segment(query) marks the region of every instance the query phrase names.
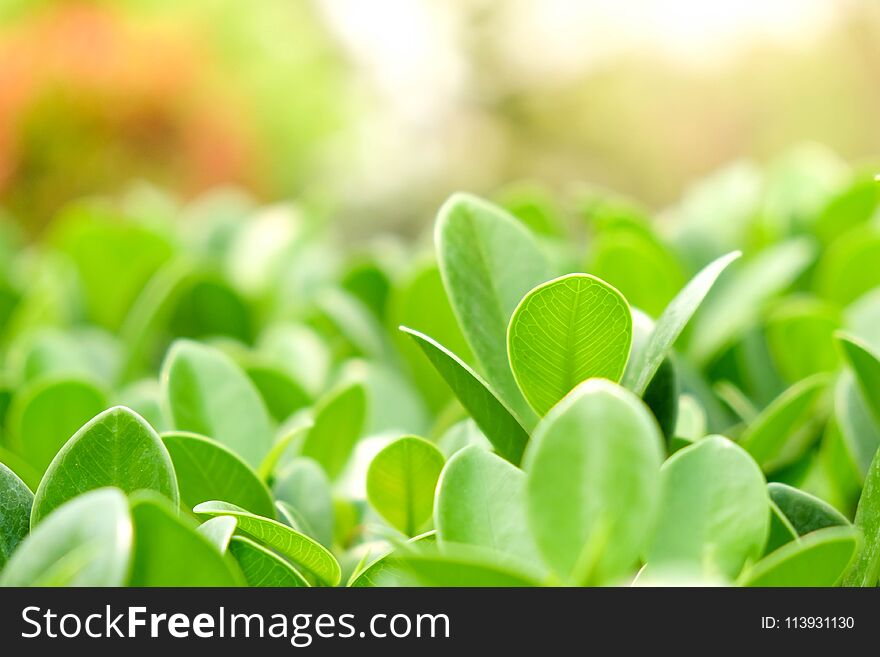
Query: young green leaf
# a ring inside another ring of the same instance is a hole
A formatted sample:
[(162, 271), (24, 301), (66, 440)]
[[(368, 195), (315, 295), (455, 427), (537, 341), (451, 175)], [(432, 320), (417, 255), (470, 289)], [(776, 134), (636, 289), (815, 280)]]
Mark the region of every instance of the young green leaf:
[(676, 296), (669, 304), (657, 321), (645, 347), (637, 351), (624, 376), (623, 385), (641, 396), (645, 391), (664, 359), (719, 277), (730, 264), (742, 255), (739, 251), (735, 251), (717, 259), (700, 271)]
[(341, 474), (348, 462), (355, 445), (361, 436), (366, 418), (366, 395), (363, 385), (355, 381), (331, 393), (320, 402), (315, 413), (314, 424), (305, 435), (300, 455), (314, 459), (322, 466), (330, 479), (334, 480)]
[(194, 510), (197, 514), (211, 516), (229, 515), (236, 518), (239, 530), (276, 551), (296, 565), (315, 576), (321, 582), (330, 586), (336, 586), (341, 578), (341, 571), (338, 563), (331, 553), (314, 540), (272, 519), (254, 515), (234, 505), (218, 501), (213, 501), (199, 504)]
[(0, 586), (89, 586), (116, 587), (124, 585), (128, 572), (131, 555), (133, 531), (126, 498), (118, 489), (104, 488), (85, 493), (58, 508), (27, 536), (14, 553), (0, 576)]
[(845, 370), (839, 377), (835, 388), (834, 409), (843, 444), (856, 469), (857, 476), (862, 480), (867, 476), (872, 460), (880, 444), (880, 427), (874, 419), (869, 406), (857, 384), (853, 373)]
[(276, 499), (289, 505), (302, 517), (314, 533), (313, 537), (328, 549), (332, 546), (333, 538), (334, 513), (331, 484), (323, 469), (312, 459), (302, 457), (293, 459), (278, 475), (273, 486), (273, 493)]
[(489, 385), (461, 359), (431, 338), (401, 325), (400, 330), (410, 335), (423, 351), (427, 357), (446, 381), (461, 403), (501, 456), (518, 466), (529, 438), (528, 434), (514, 414), (496, 395)]
[(836, 337), (846, 358), (853, 370), (856, 381), (864, 399), (876, 422), (880, 422), (880, 360), (874, 351), (863, 341), (853, 336), (842, 333), (838, 333)]
[(189, 510), (202, 502), (220, 499), (233, 503), (258, 515), (273, 516), (274, 510), (271, 496), (267, 487), (250, 467), (235, 454), (221, 444), (208, 438), (187, 432), (169, 432), (160, 436), (170, 455), (176, 473), (182, 505)]
[(861, 532), (864, 542), (856, 558), (846, 573), (842, 583), (846, 586), (876, 587), (880, 578), (880, 451), (878, 451), (871, 463), (857, 507), (854, 523), (856, 528)]
[(476, 446), (469, 446), (460, 450), (452, 457), (443, 470), (437, 488), (437, 499), (435, 509), (435, 523), (440, 543), (455, 543), (481, 546), (502, 554), (521, 559), (525, 563), (540, 564), (541, 560), (533, 538), (528, 529), (526, 509), (526, 474), (498, 456)]
[(507, 342), (510, 362), (517, 384), (534, 410), (542, 416), (579, 383), (589, 378), (604, 378), (617, 382), (624, 372), (632, 341), (632, 318), (628, 304), (618, 291), (603, 281), (587, 274), (570, 274), (545, 283), (528, 292), (512, 315), (507, 334)]
[(0, 491), (2, 491), (2, 502), (0, 502), (0, 572), (2, 570), (21, 541), (27, 536), (29, 529), (31, 509), (33, 501), (33, 494), (23, 481), (1, 462), (0, 465)]
[(254, 541), (242, 536), (234, 536), (229, 545), (229, 552), (236, 559), (249, 587), (309, 587), (308, 581), (286, 561), (273, 552), (263, 547)]
[(524, 460), (527, 477), (527, 507), (529, 524), (539, 549), (548, 565), (563, 579), (570, 582), (610, 582), (629, 573), (635, 564), (655, 521), (660, 487), (660, 465), (662, 458), (662, 439), (656, 422), (641, 400), (627, 390), (606, 380), (594, 379), (580, 384), (542, 420), (536, 429)]
[(196, 529), (196, 524), (187, 518), (177, 516), (176, 509), (160, 496), (139, 494), (132, 500), (131, 512), (134, 528), (134, 553), (128, 585), (139, 587), (169, 587), (173, 586), (202, 587), (211, 586), (215, 587), (236, 586), (243, 584), (241, 574), (234, 571), (234, 565), (219, 551), (214, 543)]
[(754, 587), (808, 587), (831, 586), (836, 584), (852, 559), (858, 545), (858, 533), (851, 527), (831, 527), (816, 531), (794, 542), (788, 543), (765, 557), (744, 571), (739, 581), (743, 586)]
[(96, 416), (76, 432), (57, 454), (47, 470), (35, 494), (30, 526), (35, 526), (55, 508), (87, 491), (113, 485), (127, 493), (139, 490), (152, 490), (168, 498), (176, 506), (179, 501), (179, 493), (174, 469), (169, 455), (158, 435), (139, 415), (124, 407), (114, 407)]
[(535, 421), (534, 413), (524, 399), (515, 381), (509, 365), (506, 347), (507, 326), (513, 311), (528, 291), (552, 276), (551, 269), (533, 237), (521, 223), (504, 211), (485, 201), (467, 194), (454, 194), (440, 209), (435, 227), (435, 247), (445, 288), (463, 333), (482, 367), (488, 381), (504, 401), (528, 427)]
[(657, 527), (647, 550), (648, 568), (652, 570), (669, 566), (690, 566), (707, 575), (735, 578), (746, 562), (760, 558), (767, 539), (769, 526), (769, 501), (764, 476), (755, 461), (742, 449), (724, 437), (715, 435), (705, 438), (679, 451), (664, 463), (661, 469), (661, 501)]
[(245, 366), (244, 371), (258, 390), (269, 412), (277, 422), (282, 422), (299, 409), (309, 405), (312, 400), (301, 384), (281, 368), (270, 365), (257, 363)]
[(740, 445), (766, 470), (793, 462), (810, 446), (804, 442), (817, 435), (811, 430), (810, 423), (816, 419), (816, 406), (829, 383), (829, 377), (823, 374), (819, 374), (797, 383), (777, 397), (748, 427), (740, 439)]
[(776, 506), (784, 515), (799, 536), (803, 536), (817, 530), (834, 526), (846, 526), (850, 524), (846, 517), (826, 502), (810, 494), (788, 485), (778, 482), (770, 482), (768, 486), (769, 496)]
[(172, 345), (162, 366), (161, 379), (172, 424), (178, 430), (189, 431), (211, 437), (232, 450), (255, 469), (272, 446), (272, 433), (268, 412), (257, 390), (241, 369), (227, 356), (218, 350), (189, 340), (179, 340)]
[(414, 436), (406, 436), (392, 442), (375, 455), (369, 466), (366, 483), (367, 497), (371, 505), (393, 526), (409, 536), (417, 535), (419, 529), (432, 515), (435, 489), (445, 460), (438, 448), (424, 439)]
[(472, 551), (455, 550), (450, 553), (438, 553), (430, 552), (423, 554), (415, 553), (396, 556), (393, 562), (396, 570), (392, 574), (391, 582), (383, 581), (381, 574), (376, 576), (376, 586), (460, 587), (494, 588), (499, 587), (531, 587), (539, 585), (539, 580), (531, 573), (519, 568), (519, 564), (513, 565), (501, 555), (495, 555), (488, 551)]
[(8, 425), (11, 444), (16, 446), (24, 459), (42, 475), (58, 451), (80, 427), (107, 407), (106, 394), (91, 381), (84, 377), (40, 378), (19, 390), (13, 398), (9, 411)]

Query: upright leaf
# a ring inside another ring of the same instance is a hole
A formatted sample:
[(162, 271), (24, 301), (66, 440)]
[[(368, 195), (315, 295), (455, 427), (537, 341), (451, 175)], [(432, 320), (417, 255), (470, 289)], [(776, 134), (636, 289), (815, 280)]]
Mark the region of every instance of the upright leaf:
[(723, 436), (710, 436), (680, 450), (665, 462), (661, 469), (661, 501), (657, 528), (647, 551), (648, 570), (666, 567), (691, 567), (705, 575), (735, 578), (746, 562), (760, 558), (767, 538), (769, 526), (769, 501), (764, 476), (755, 461), (742, 449)]
[(618, 291), (603, 281), (587, 274), (570, 274), (543, 284), (530, 291), (514, 311), (508, 328), (507, 339), (510, 362), (517, 383), (534, 410), (542, 416), (580, 382), (590, 378), (605, 378), (617, 382), (624, 372), (632, 341), (632, 319), (628, 303)]
[(871, 347), (856, 337), (840, 333), (837, 335), (838, 341), (847, 360), (851, 366), (855, 375), (855, 379), (862, 394), (864, 400), (867, 404), (876, 422), (880, 422), (880, 360)]
[(880, 578), (880, 455), (880, 450), (874, 456), (867, 474), (857, 508), (854, 523), (856, 528), (861, 531), (864, 542), (857, 557), (848, 570), (843, 580), (844, 585), (851, 586), (876, 587)]
[(141, 587), (204, 587), (208, 586), (219, 587), (239, 586), (242, 582), (241, 575), (208, 538), (196, 530), (196, 524), (186, 517), (177, 517), (176, 510), (160, 497), (141, 495), (132, 501), (131, 512), (134, 528), (134, 554), (128, 586)]
[(533, 237), (520, 222), (492, 204), (467, 194), (455, 194), (445, 203), (439, 212), (435, 229), (435, 246), (443, 280), (449, 299), (466, 339), (483, 368), (486, 378), (509, 407), (530, 427), (536, 417), (518, 389), (509, 365), (505, 343), (509, 320), (518, 303), (529, 290), (552, 276), (551, 269)]
[(419, 529), (431, 516), (433, 509), (435, 488), (445, 461), (442, 453), (432, 443), (415, 436), (406, 436), (392, 442), (375, 455), (369, 466), (366, 483), (367, 497), (372, 506), (393, 526), (411, 537), (417, 534)]
[(476, 446), (469, 446), (458, 451), (445, 466), (438, 484), (435, 512), (435, 524), (440, 542), (481, 546), (519, 559), (526, 563), (541, 564), (541, 559), (527, 524), (526, 501), (526, 476), (524, 472), (494, 454)]
[(539, 549), (548, 565), (564, 580), (572, 582), (612, 582), (632, 571), (654, 524), (660, 489), (660, 465), (662, 458), (662, 438), (656, 422), (642, 402), (625, 388), (597, 378), (583, 383), (552, 409), (536, 428), (524, 460), (527, 477), (527, 504), (529, 524)]
[(717, 259), (700, 271), (671, 301), (657, 321), (645, 347), (636, 352), (623, 378), (623, 385), (639, 395), (643, 394), (666, 356), (719, 277), (730, 264), (740, 256), (741, 252), (735, 251)]
[(301, 451), (302, 455), (313, 459), (321, 465), (332, 481), (341, 474), (348, 462), (355, 445), (360, 438), (363, 430), (366, 414), (366, 395), (362, 383), (354, 382), (331, 393), (320, 402), (316, 411), (313, 425), (305, 435)]
[(124, 407), (114, 407), (98, 415), (82, 427), (60, 450), (48, 468), (36, 491), (31, 518), (32, 527), (65, 502), (87, 491), (112, 485), (127, 493), (139, 490), (153, 490), (171, 500), (174, 505), (178, 505), (179, 495), (175, 472), (169, 455), (158, 435), (139, 415)]
[(400, 330), (410, 335), (423, 351), (427, 357), (446, 381), (461, 403), (501, 456), (518, 465), (529, 438), (528, 434), (519, 421), (482, 378), (457, 356), (429, 337), (406, 327), (401, 326)]
[(193, 432), (213, 438), (233, 451), (255, 469), (272, 446), (272, 432), (268, 412), (257, 390), (241, 369), (227, 356), (216, 349), (187, 340), (179, 340), (172, 345), (162, 366), (161, 378), (172, 423), (176, 429)]

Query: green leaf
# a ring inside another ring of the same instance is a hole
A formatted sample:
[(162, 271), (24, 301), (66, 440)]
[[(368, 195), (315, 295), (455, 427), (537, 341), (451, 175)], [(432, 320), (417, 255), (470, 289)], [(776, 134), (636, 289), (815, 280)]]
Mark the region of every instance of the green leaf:
[(643, 400), (657, 420), (663, 434), (668, 440), (674, 437), (674, 433), (677, 423), (680, 391), (677, 370), (671, 358), (666, 358), (661, 364), (648, 386), (643, 395)]
[(821, 296), (844, 307), (880, 285), (880, 273), (875, 265), (880, 257), (880, 231), (870, 224), (859, 226), (843, 235), (829, 246), (824, 252), (816, 268), (815, 287)]
[(314, 533), (313, 537), (326, 547), (331, 548), (333, 540), (334, 512), (330, 481), (324, 471), (314, 460), (307, 458), (295, 458), (280, 472), (273, 486), (273, 494), (277, 500), (287, 503), (303, 518)]
[(535, 430), (524, 461), (527, 478), (527, 504), (529, 524), (539, 549), (548, 565), (563, 579), (570, 582), (611, 582), (630, 573), (645, 545), (658, 508), (662, 438), (656, 422), (642, 402), (629, 391), (606, 380), (594, 379), (579, 385), (544, 418)]
[(838, 332), (836, 336), (841, 348), (855, 375), (855, 379), (863, 398), (872, 414), (875, 421), (880, 422), (880, 360), (874, 351), (864, 342), (853, 336)]
[(235, 518), (230, 516), (219, 516), (209, 519), (198, 526), (197, 531), (207, 538), (222, 554), (226, 553), (228, 546), (237, 526), (237, 522)]
[[(538, 585), (538, 580), (510, 565), (498, 555), (470, 550), (466, 551), (456, 551), (452, 554), (413, 554), (403, 555), (394, 558), (394, 565), (400, 570), (394, 573), (391, 585), (398, 586), (403, 585), (425, 587), (471, 587), (484, 588), (507, 587), (532, 587)], [(376, 578), (376, 585), (387, 586), (380, 574)], [(403, 582), (398, 580), (402, 576)]]
[(283, 422), (297, 410), (310, 404), (312, 398), (295, 379), (281, 368), (270, 365), (256, 363), (245, 366), (245, 372), (259, 392), (269, 412), (277, 422)]
[(817, 530), (829, 527), (850, 525), (849, 520), (828, 503), (804, 491), (779, 482), (771, 482), (768, 486), (770, 497), (773, 502), (784, 515), (799, 536), (803, 536)]
[(249, 587), (309, 587), (308, 582), (286, 561), (274, 553), (255, 542), (243, 536), (234, 536), (229, 545), (229, 552), (235, 557)]
[(622, 384), (640, 396), (644, 393), (664, 359), (719, 277), (731, 263), (741, 256), (741, 252), (735, 251), (715, 260), (699, 272), (674, 298), (657, 321), (645, 347), (634, 354), (633, 361), (627, 368)]
[(170, 455), (176, 474), (182, 503), (189, 511), (202, 502), (220, 499), (237, 505), (259, 515), (271, 516), (274, 512), (272, 499), (268, 489), (252, 469), (234, 453), (219, 443), (199, 435), (185, 432), (170, 432), (161, 435), (162, 440)]
[(331, 553), (314, 540), (272, 519), (254, 515), (234, 505), (218, 501), (211, 501), (199, 505), (193, 510), (198, 514), (212, 516), (230, 515), (238, 520), (238, 529), (254, 539), (278, 552), (297, 566), (309, 572), (326, 585), (336, 586), (341, 578), (341, 571), (338, 563)]
[(849, 586), (876, 587), (880, 578), (880, 455), (878, 450), (871, 462), (857, 507), (854, 524), (861, 533), (864, 540), (861, 550), (844, 577), (843, 584)]
[(171, 347), (162, 366), (161, 378), (167, 404), (174, 427), (179, 430), (189, 431), (211, 437), (232, 450), (255, 469), (272, 446), (273, 439), (268, 412), (257, 390), (241, 369), (226, 355), (216, 349), (187, 340), (178, 340)]
[(541, 564), (541, 558), (528, 528), (526, 508), (526, 474), (498, 456), (475, 446), (468, 446), (457, 452), (446, 465), (438, 482), (435, 520), (440, 544), (455, 543), (481, 546), (519, 559), (526, 563)]
[(195, 523), (184, 517), (178, 518), (175, 510), (163, 498), (152, 495), (139, 495), (132, 501), (131, 514), (134, 526), (134, 555), (128, 585), (138, 587), (222, 587), (237, 586), (242, 583), (241, 575), (233, 570), (230, 563), (210, 540), (197, 530)]
[(570, 274), (540, 285), (527, 294), (513, 313), (507, 335), (507, 342), (511, 367), (521, 391), (537, 413), (542, 416), (579, 383), (589, 378), (605, 378), (617, 382), (624, 372), (632, 341), (632, 319), (628, 303), (618, 291), (603, 281), (587, 274)]
[(797, 238), (771, 247), (744, 263), (729, 279), (727, 283), (708, 299), (695, 319), (692, 333), (688, 346), (688, 352), (696, 363), (706, 363), (754, 322), (766, 301), (787, 288), (814, 259), (816, 246), (806, 238)]
[(23, 481), (1, 462), (0, 465), (0, 491), (2, 491), (2, 501), (0, 501), (0, 570), (1, 572), (19, 544), (27, 535), (29, 530), (31, 509), (33, 502), (33, 494)]
[(11, 440), (25, 460), (41, 474), (45, 471), (59, 450), (80, 427), (107, 407), (106, 395), (92, 382), (84, 378), (54, 377), (40, 379), (18, 390), (10, 406), (8, 422)]
[(832, 338), (841, 323), (840, 310), (825, 302), (811, 298), (792, 297), (787, 299), (770, 313), (765, 327), (767, 346), (781, 375), (789, 382), (795, 382), (818, 373), (835, 371), (839, 366), (841, 358)]
[(0, 577), (0, 586), (89, 586), (118, 587), (125, 583), (129, 567), (132, 545), (132, 527), (127, 500), (120, 491), (112, 488), (104, 488), (86, 493), (66, 503), (52, 513), (19, 545)]
[(326, 396), (319, 404), (315, 412), (314, 424), (306, 434), (302, 446), (301, 455), (314, 459), (322, 466), (330, 479), (334, 480), (341, 474), (348, 462), (355, 445), (361, 437), (366, 417), (366, 396), (363, 384), (356, 382), (340, 388)]
[(735, 578), (746, 562), (760, 558), (767, 539), (769, 527), (769, 501), (764, 476), (755, 461), (741, 448), (724, 437), (715, 435), (705, 438), (679, 451), (665, 462), (661, 469), (661, 502), (657, 527), (647, 551), (648, 568), (652, 570), (668, 566), (693, 566), (705, 575)]
[(521, 223), (504, 211), (485, 201), (467, 194), (454, 194), (440, 209), (435, 227), (434, 241), (444, 286), (463, 333), (482, 367), (487, 380), (506, 403), (528, 427), (535, 422), (535, 415), (522, 396), (511, 371), (506, 350), (507, 327), (513, 311), (528, 291), (552, 276), (551, 269), (533, 237)]
[(461, 403), (501, 456), (515, 464), (519, 464), (529, 436), (520, 422), (485, 381), (464, 362), (454, 354), (431, 338), (401, 325), (400, 330), (410, 335), (449, 385)]
[(744, 572), (740, 579), (742, 585), (750, 587), (811, 587), (832, 586), (836, 584), (852, 559), (858, 545), (858, 535), (852, 527), (832, 527), (816, 531), (794, 542), (788, 543), (765, 557)]
[(817, 416), (816, 407), (829, 383), (829, 377), (823, 374), (819, 374), (799, 382), (785, 391), (770, 404), (749, 426), (740, 439), (740, 445), (767, 471), (795, 461), (810, 445), (810, 440), (816, 437), (815, 429), (812, 425)]
[(77, 431), (58, 453), (47, 470), (35, 494), (31, 520), (32, 527), (65, 502), (87, 491), (112, 485), (128, 493), (140, 490), (153, 490), (171, 500), (174, 505), (178, 505), (179, 495), (174, 469), (169, 455), (158, 435), (139, 415), (124, 407), (114, 407), (98, 415)]
[(771, 511), (770, 518), (770, 526), (765, 553), (768, 554), (780, 548), (781, 546), (798, 539), (798, 533), (781, 509), (770, 499), (770, 506)]
[(419, 528), (432, 516), (435, 488), (445, 461), (442, 453), (432, 443), (415, 436), (406, 436), (392, 442), (376, 454), (368, 467), (366, 484), (367, 498), (371, 504), (389, 524), (410, 536), (417, 535)]
[(835, 390), (834, 401), (835, 412), (843, 443), (854, 464), (858, 477), (863, 480), (868, 472), (873, 458), (880, 444), (880, 427), (874, 419), (870, 409), (856, 382), (852, 372), (844, 371), (838, 378)]

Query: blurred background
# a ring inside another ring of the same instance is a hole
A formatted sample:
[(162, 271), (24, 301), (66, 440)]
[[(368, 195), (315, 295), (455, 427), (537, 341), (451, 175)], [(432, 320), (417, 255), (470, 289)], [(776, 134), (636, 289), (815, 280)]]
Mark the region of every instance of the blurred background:
[(270, 0), (0, 0), (0, 205), (35, 237), (68, 201), (84, 195), (116, 193), (136, 184), (168, 190), (186, 200), (223, 184), (242, 188), (259, 202), (299, 197), (329, 209), (352, 237), (387, 231), (415, 234), (429, 222), (442, 200), (458, 188), (485, 194), (512, 181), (536, 180), (557, 191), (588, 182), (627, 194), (658, 210), (671, 203), (695, 180), (732, 161), (771, 163), (795, 147), (811, 149), (813, 166), (833, 168), (841, 162), (861, 162), (880, 151), (880, 4), (868, 0)]

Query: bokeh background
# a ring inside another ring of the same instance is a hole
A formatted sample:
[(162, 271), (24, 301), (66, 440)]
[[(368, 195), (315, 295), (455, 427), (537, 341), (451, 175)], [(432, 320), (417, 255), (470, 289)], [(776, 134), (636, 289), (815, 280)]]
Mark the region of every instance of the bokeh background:
[(771, 167), (797, 149), (813, 168), (832, 170), (843, 162), (861, 163), (880, 151), (880, 3), (865, 0), (262, 0), (0, 0), (0, 205), (32, 236), (39, 235), (68, 201), (82, 196), (165, 190), (186, 201), (216, 186), (237, 186), (259, 202), (295, 198), (327, 210), (352, 238), (388, 231), (414, 235), (428, 224), (441, 201), (457, 188), (486, 194), (514, 181), (534, 180), (556, 191), (588, 182), (618, 191), (659, 210), (680, 197), (696, 180), (730, 162), (747, 180), (750, 161)]

